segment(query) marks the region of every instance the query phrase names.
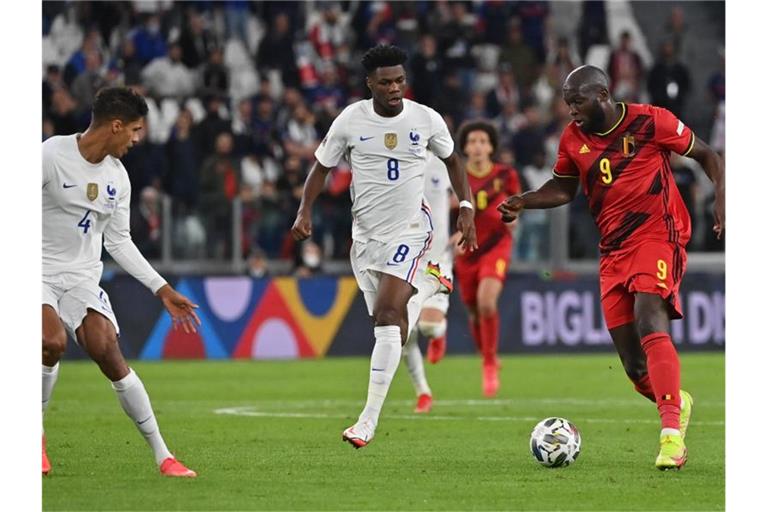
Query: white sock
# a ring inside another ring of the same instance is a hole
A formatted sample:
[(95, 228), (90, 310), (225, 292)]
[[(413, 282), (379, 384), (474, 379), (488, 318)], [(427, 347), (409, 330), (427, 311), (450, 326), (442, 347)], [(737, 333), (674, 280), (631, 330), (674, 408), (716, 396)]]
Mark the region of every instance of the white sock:
[(130, 369), (129, 374), (121, 380), (111, 383), (125, 412), (134, 422), (153, 450), (156, 463), (160, 464), (165, 458), (172, 457), (162, 437), (147, 393), (142, 382), (134, 371)]
[(360, 416), (360, 421), (369, 420), (376, 425), (389, 388), (400, 361), (402, 352), (400, 326), (380, 326), (374, 328), (375, 342), (371, 357), (370, 376), (366, 406)]
[(669, 428), (662, 428), (660, 435), (661, 436), (670, 435), (674, 435), (679, 436), (681, 432), (677, 429)]
[(408, 370), (417, 395), (427, 394), (431, 396), (431, 390), (428, 385), (425, 374), (422, 354), (418, 342), (418, 329), (414, 329), (411, 333), (405, 346), (403, 351)]
[(53, 389), (57, 380), (59, 371), (59, 363), (57, 362), (54, 366), (50, 367), (42, 364), (42, 412), (45, 413), (52, 394)]

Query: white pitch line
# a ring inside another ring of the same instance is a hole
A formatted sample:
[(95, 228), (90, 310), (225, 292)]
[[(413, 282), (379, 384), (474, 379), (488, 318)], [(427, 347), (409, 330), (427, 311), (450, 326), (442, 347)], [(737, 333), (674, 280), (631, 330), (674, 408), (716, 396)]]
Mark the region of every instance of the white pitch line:
[[(353, 415), (347, 414), (305, 413), (260, 411), (254, 406), (242, 406), (216, 409), (212, 412), (221, 415), (229, 415), (253, 417), (282, 418), (318, 419), (349, 419)], [(427, 415), (406, 415), (388, 414), (385, 418), (408, 420), (467, 421), (467, 420), (484, 421), (537, 422), (542, 418), (526, 416), (465, 416)], [(579, 418), (578, 422), (591, 423), (620, 424), (658, 424), (658, 419), (613, 419)], [(707, 426), (725, 426), (725, 421), (696, 421), (694, 425)]]

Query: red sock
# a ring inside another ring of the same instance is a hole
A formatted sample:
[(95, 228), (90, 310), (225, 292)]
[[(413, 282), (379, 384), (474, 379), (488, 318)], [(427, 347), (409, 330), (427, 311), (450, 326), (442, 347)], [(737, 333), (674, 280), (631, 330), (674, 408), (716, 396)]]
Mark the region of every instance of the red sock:
[(638, 380), (633, 381), (635, 389), (641, 394), (650, 400), (656, 403), (656, 399), (654, 393), (649, 376), (647, 373)]
[(474, 317), (474, 319), (470, 318), (469, 325), (472, 338), (478, 351), (478, 352), (482, 353), (482, 346), (480, 333), (479, 326), (479, 321), (478, 317)]
[(680, 403), (680, 368), (678, 356), (669, 334), (660, 332), (649, 334), (640, 339), (647, 358), (648, 376), (655, 394), (657, 406), (661, 418), (662, 428), (668, 428), (679, 429)]
[(483, 356), (484, 364), (495, 364), (498, 344), (499, 326), (499, 316), (497, 311), (492, 314), (485, 316), (479, 316), (479, 329), (481, 341), (481, 351)]

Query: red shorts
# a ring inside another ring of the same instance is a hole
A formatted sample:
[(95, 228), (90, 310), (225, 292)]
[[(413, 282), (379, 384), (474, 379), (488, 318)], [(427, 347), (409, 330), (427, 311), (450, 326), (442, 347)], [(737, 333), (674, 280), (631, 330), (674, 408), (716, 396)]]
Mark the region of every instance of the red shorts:
[(600, 264), (600, 283), (602, 307), (607, 327), (611, 329), (634, 321), (634, 294), (639, 292), (657, 294), (667, 301), (671, 319), (683, 318), (679, 295), (679, 287), (686, 267), (687, 257), (684, 247), (676, 243), (660, 241), (645, 241), (601, 257)]
[(458, 282), (461, 298), (464, 304), (474, 306), (477, 302), (477, 290), (481, 280), (490, 277), (504, 282), (510, 259), (511, 243), (501, 243), (482, 255), (470, 253), (468, 257), (462, 256), (457, 256), (454, 263), (454, 275)]

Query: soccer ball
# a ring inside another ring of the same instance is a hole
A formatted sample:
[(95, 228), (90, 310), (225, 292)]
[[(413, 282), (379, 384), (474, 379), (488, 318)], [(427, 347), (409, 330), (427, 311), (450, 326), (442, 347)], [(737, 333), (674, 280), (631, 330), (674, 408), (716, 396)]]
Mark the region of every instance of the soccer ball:
[(536, 425), (532, 432), (530, 442), (531, 452), (537, 462), (547, 467), (564, 467), (575, 461), (580, 452), (581, 438), (579, 430), (567, 419), (556, 417), (551, 417), (543, 420)]

